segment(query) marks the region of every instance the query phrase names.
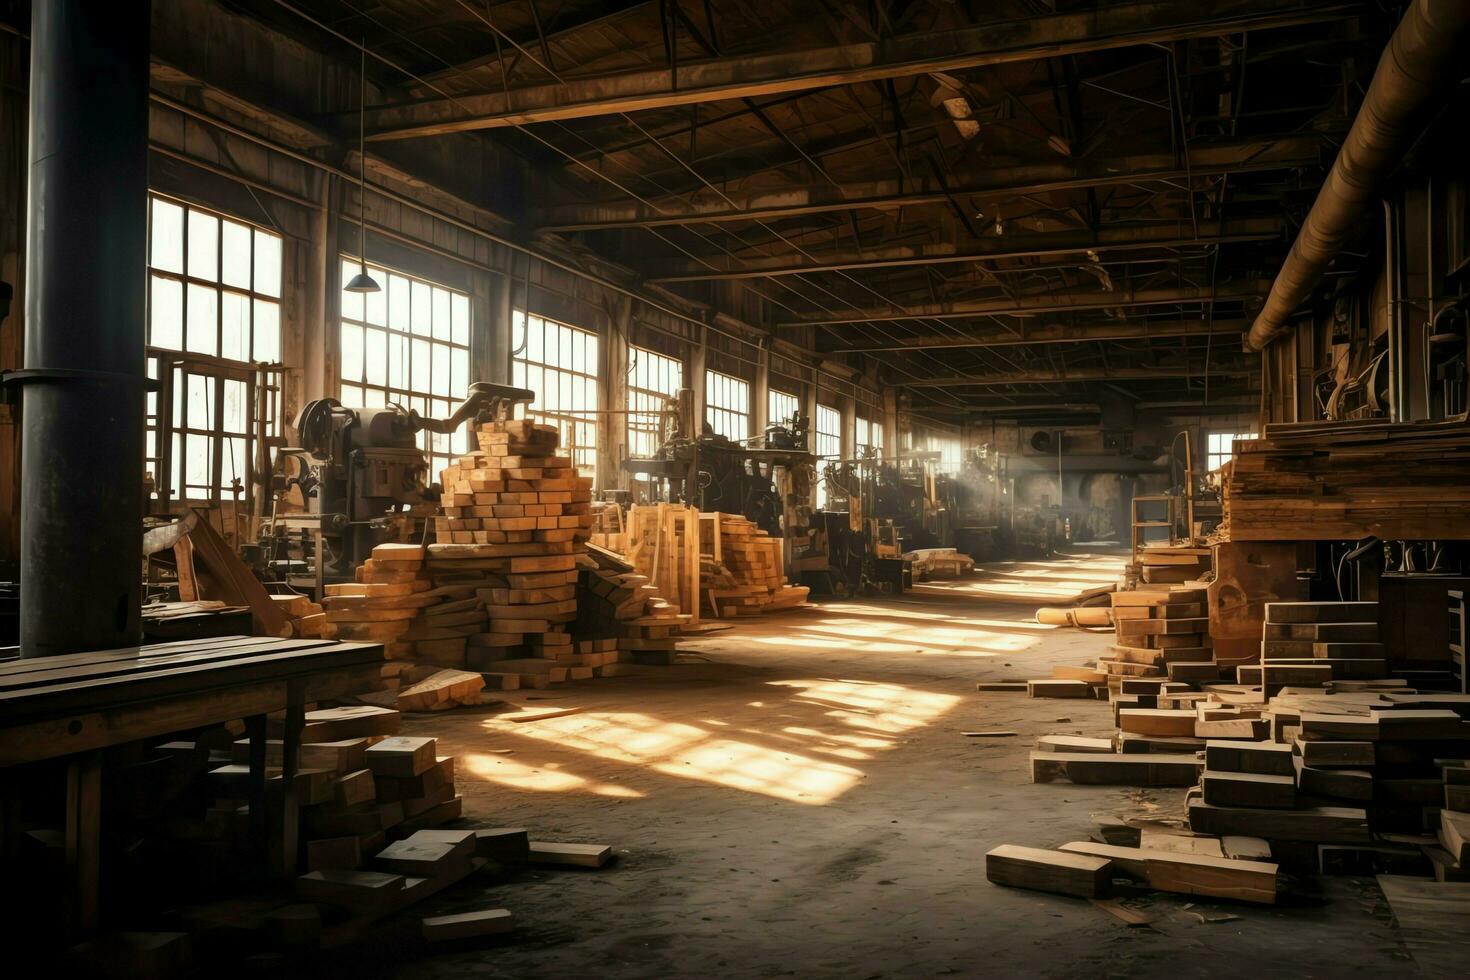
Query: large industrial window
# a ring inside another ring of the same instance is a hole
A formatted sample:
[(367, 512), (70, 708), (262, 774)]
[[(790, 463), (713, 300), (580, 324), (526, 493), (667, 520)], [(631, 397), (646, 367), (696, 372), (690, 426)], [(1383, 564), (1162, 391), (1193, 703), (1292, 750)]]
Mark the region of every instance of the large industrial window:
[[(818, 404), (816, 412), (815, 443), (815, 452), (820, 458), (817, 463), (819, 473), (826, 463), (841, 459), (841, 435), (842, 419), (839, 410)], [(819, 508), (825, 506), (827, 498), (827, 489), (824, 481), (819, 479), (817, 484), (816, 503)]]
[(527, 408), (527, 417), (558, 427), (561, 444), (583, 476), (595, 476), (598, 391), (599, 342), (596, 334), (532, 314), (528, 318), (521, 310), (513, 313), (513, 384), (534, 391), (537, 397)]
[(868, 450), (872, 450), (881, 457), (883, 448), (883, 427), (881, 423), (858, 415), (855, 420), (855, 431), (856, 453), (859, 457), (866, 455)]
[(745, 381), (714, 371), (706, 371), (705, 412), (706, 420), (716, 434), (737, 442), (742, 442), (750, 437), (750, 385)]
[(796, 395), (775, 389), (768, 389), (768, 420), (771, 424), (784, 425), (799, 411), (799, 400)]
[(927, 450), (941, 454), (933, 467), (936, 473), (953, 475), (960, 473), (962, 452), (960, 438), (953, 436), (935, 435), (931, 434), (928, 438)]
[(1253, 432), (1243, 432), (1239, 433), (1209, 433), (1207, 437), (1207, 471), (1216, 471), (1227, 462), (1233, 458), (1233, 445), (1236, 440), (1247, 440), (1256, 438)]
[[(468, 394), (470, 319), (468, 295), (418, 278), (370, 266), (367, 271), (383, 288), (371, 293), (341, 292), (340, 400), (351, 407), (383, 407), (393, 402), (427, 417), (443, 418)], [(457, 456), (469, 450), (468, 429), (453, 434), (419, 433), (418, 445), (430, 456), (431, 481)], [(341, 281), (345, 283), (360, 270), (357, 260), (342, 258)]]
[(149, 195), (147, 366), (149, 376), (160, 382), (160, 391), (148, 393), (145, 467), (157, 499), (204, 500), (246, 499), (250, 495), (259, 438), (280, 435), (280, 370), (261, 370), (253, 365), (280, 365), (282, 238), (271, 231), (157, 195)]
[(659, 448), (661, 415), (668, 400), (675, 397), (683, 384), (683, 365), (680, 361), (631, 344), (628, 351), (627, 451), (630, 458), (652, 458)]

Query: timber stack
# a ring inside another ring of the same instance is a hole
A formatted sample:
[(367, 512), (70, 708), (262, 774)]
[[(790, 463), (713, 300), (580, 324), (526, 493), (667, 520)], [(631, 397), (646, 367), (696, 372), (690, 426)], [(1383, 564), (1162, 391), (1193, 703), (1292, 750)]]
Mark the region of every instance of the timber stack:
[(1470, 537), (1470, 430), (1458, 422), (1392, 423), (1385, 420), (1366, 420), (1349, 424), (1333, 422), (1267, 424), (1263, 439), (1236, 441), (1235, 458), (1225, 481), (1223, 523), (1231, 541), (1293, 540), (1303, 538), (1357, 540), (1370, 533), (1386, 540)]
[(716, 512), (712, 514), (701, 514), (701, 536), (705, 522), (713, 522), (712, 539), (708, 548), (702, 545), (700, 585), (706, 608), (713, 616), (726, 617), (757, 615), (769, 611), (791, 608), (805, 604), (809, 593), (809, 587), (789, 585), (784, 572), (783, 543), (743, 516)]

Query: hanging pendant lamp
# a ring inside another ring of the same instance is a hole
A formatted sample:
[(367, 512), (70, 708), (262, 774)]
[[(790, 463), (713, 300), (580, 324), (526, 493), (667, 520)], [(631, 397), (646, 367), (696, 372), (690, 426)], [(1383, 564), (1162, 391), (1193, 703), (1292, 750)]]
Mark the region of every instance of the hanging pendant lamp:
[(361, 48), (359, 114), (359, 160), (360, 176), (359, 199), (359, 272), (343, 287), (346, 292), (367, 293), (380, 291), (381, 287), (375, 279), (367, 273), (365, 263), (365, 163), (364, 140), (365, 86), (365, 62), (366, 52), (365, 38)]

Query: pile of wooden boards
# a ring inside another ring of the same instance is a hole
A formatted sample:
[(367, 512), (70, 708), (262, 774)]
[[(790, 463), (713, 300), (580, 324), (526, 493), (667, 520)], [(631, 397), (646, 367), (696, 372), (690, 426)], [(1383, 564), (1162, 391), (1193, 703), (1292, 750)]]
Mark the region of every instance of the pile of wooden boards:
[(1208, 547), (1186, 544), (1159, 544), (1147, 545), (1139, 549), (1136, 562), (1129, 565), (1129, 574), (1144, 585), (1163, 585), (1194, 582), (1204, 578), (1212, 566), (1212, 550)]
[(782, 539), (773, 537), (743, 516), (716, 512), (700, 513), (701, 549), (700, 589), (706, 610), (712, 615), (722, 617), (748, 616), (804, 605), (809, 595), (808, 587), (789, 585), (785, 576)]
[(1221, 672), (1213, 658), (1209, 628), (1206, 588), (1179, 586), (1112, 593), (1110, 597), (1116, 640), (1109, 657), (1099, 659), (1098, 668), (1107, 674), (1110, 691), (1117, 693), (1124, 677), (1167, 677), (1171, 680), (1194, 683), (1218, 680)]
[(959, 578), (973, 571), (975, 563), (970, 555), (960, 553), (956, 548), (933, 548), (907, 552), (902, 555), (903, 559), (909, 562), (914, 581), (938, 580)]
[(1386, 540), (1470, 538), (1470, 427), (1463, 422), (1389, 423), (1383, 419), (1352, 422), (1320, 422), (1267, 425), (1263, 439), (1237, 441), (1224, 485), (1222, 537), (1238, 541), (1319, 539), (1350, 540), (1375, 535)]
[(593, 549), (589, 556), (593, 567), (584, 567), (580, 574), (578, 593), (579, 616), (574, 626), (576, 655), (581, 664), (603, 673), (615, 673), (618, 662), (667, 665), (675, 662), (677, 637), (689, 618), (664, 599), (648, 581), (615, 555), (602, 549)]
[(1320, 686), (1334, 679), (1371, 679), (1389, 676), (1383, 643), (1379, 642), (1378, 606), (1376, 602), (1279, 602), (1266, 604), (1260, 664), (1238, 666), (1238, 683), (1261, 686), (1268, 697), (1284, 688)]
[(298, 594), (272, 595), (270, 598), (285, 615), (292, 625), (293, 636), (305, 638), (337, 638), (337, 628), (333, 623), (329, 622), (322, 605), (313, 602), (309, 596)]

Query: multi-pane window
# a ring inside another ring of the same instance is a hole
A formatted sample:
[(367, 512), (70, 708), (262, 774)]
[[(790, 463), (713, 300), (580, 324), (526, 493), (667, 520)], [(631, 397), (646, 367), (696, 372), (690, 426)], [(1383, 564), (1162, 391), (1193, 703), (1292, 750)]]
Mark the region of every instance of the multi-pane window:
[(630, 344), (628, 352), (627, 452), (630, 458), (652, 458), (660, 447), (660, 418), (667, 401), (676, 396), (683, 384), (683, 365), (681, 361)]
[[(468, 295), (418, 278), (370, 266), (367, 271), (382, 288), (372, 293), (341, 292), (340, 400), (349, 407), (386, 407), (390, 402), (432, 418), (445, 418), (468, 393), (470, 353), (470, 311)], [(468, 426), (453, 434), (419, 433), (418, 446), (430, 456), (431, 482), (458, 455), (468, 451)], [(358, 261), (342, 258), (341, 280), (345, 285), (359, 270)]]
[(750, 385), (745, 381), (714, 371), (706, 371), (705, 392), (705, 416), (714, 433), (736, 442), (742, 442), (750, 437)]
[(258, 434), (278, 435), (280, 408), (279, 372), (259, 370), (251, 365), (280, 363), (281, 335), (282, 238), (273, 232), (168, 198), (150, 194), (148, 258), (148, 372), (163, 388), (148, 394), (145, 465), (155, 484), (155, 496), (196, 501), (248, 497)]
[(768, 389), (768, 419), (771, 424), (784, 425), (799, 411), (799, 400), (796, 395), (775, 389)]
[(584, 476), (595, 476), (598, 393), (599, 342), (596, 334), (532, 314), (514, 311), (512, 338), (515, 351), (512, 362), (513, 384), (536, 392), (536, 398), (527, 408), (527, 416), (539, 422), (556, 426), (560, 433), (560, 444)]
[[(842, 420), (840, 410), (819, 404), (816, 411), (815, 441), (814, 450), (820, 458), (817, 463), (819, 474), (826, 464), (841, 459), (841, 432)], [(827, 489), (824, 480), (819, 479), (817, 484), (816, 503), (819, 508), (825, 506), (827, 499)]]
[(883, 444), (883, 428), (881, 423), (858, 415), (855, 420), (855, 438), (857, 457), (864, 457), (870, 449), (878, 456), (882, 456)]
[(1238, 433), (1209, 433), (1207, 437), (1207, 471), (1213, 471), (1217, 470), (1233, 457), (1233, 445), (1236, 440), (1247, 440), (1256, 438), (1253, 432), (1242, 432)]
[(941, 454), (934, 466), (935, 473), (957, 475), (961, 468), (961, 443), (958, 437), (931, 434), (928, 438), (927, 450)]

